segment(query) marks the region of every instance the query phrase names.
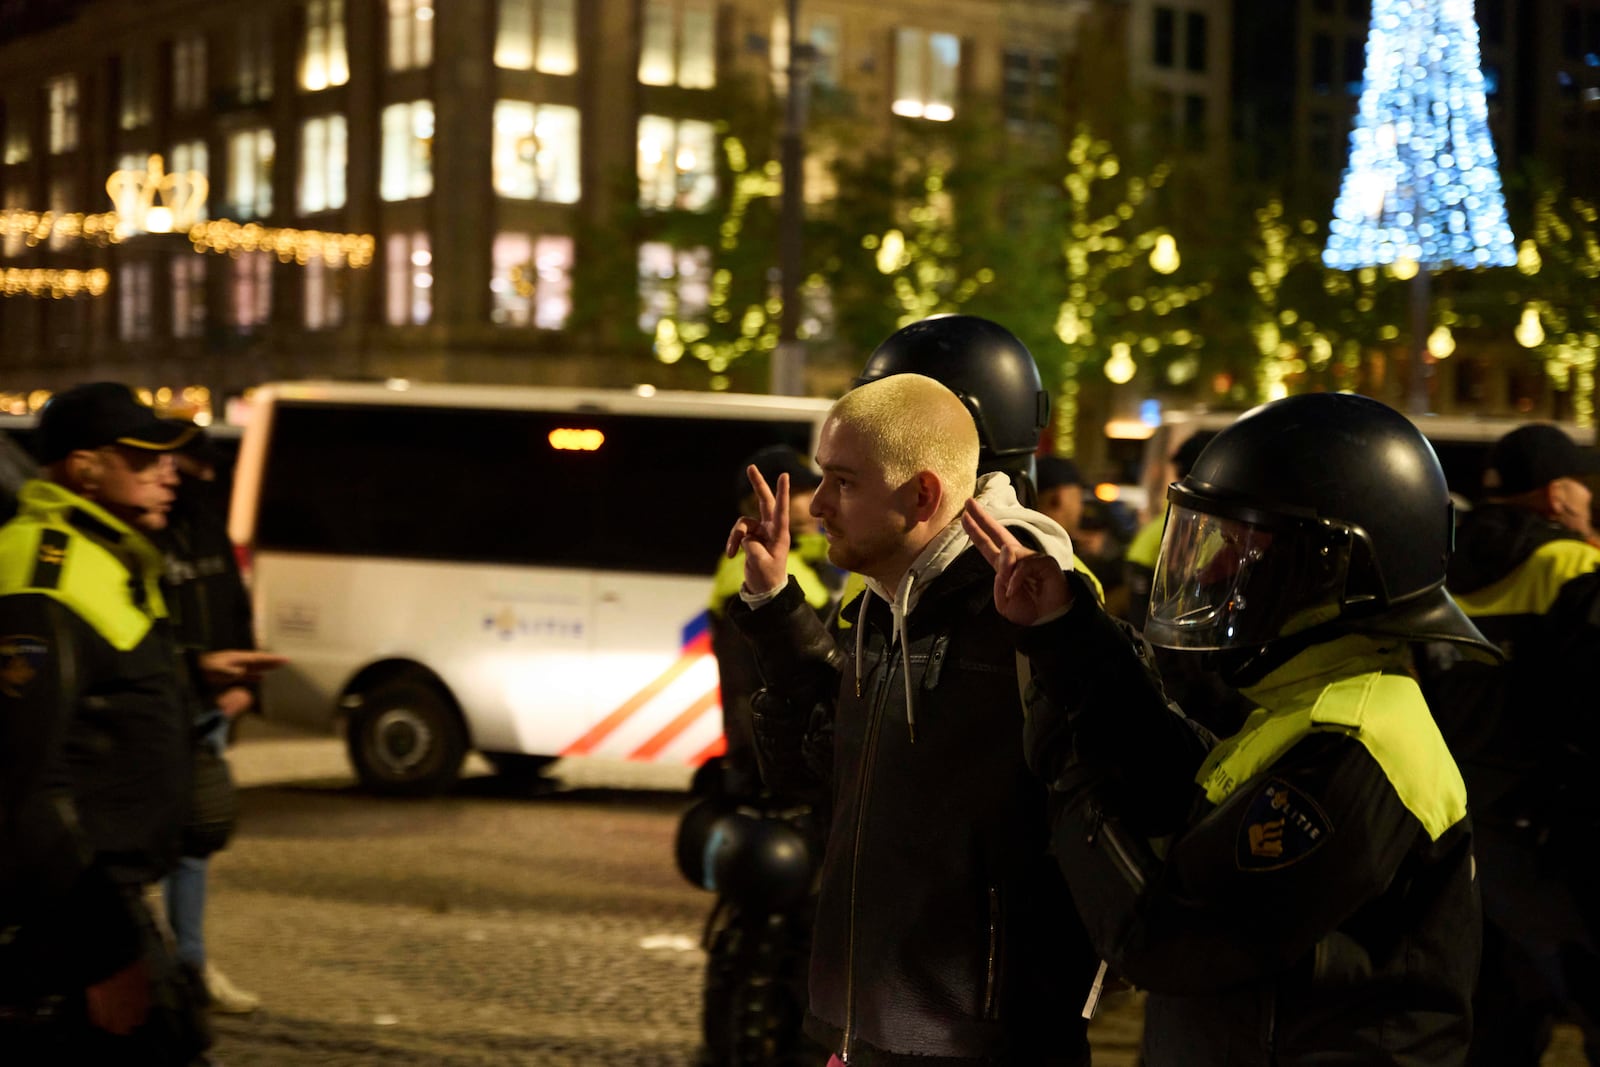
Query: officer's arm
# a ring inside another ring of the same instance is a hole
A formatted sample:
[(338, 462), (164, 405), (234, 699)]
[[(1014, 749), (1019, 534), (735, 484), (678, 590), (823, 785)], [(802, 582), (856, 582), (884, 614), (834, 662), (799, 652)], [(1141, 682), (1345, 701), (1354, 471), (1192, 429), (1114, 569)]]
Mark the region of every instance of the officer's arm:
[(1180, 835), (1158, 847), (1134, 833), (1100, 799), (1092, 776), (1069, 773), (1061, 784), (1052, 845), (1097, 946), (1126, 978), (1150, 990), (1182, 994), (1217, 991), (1308, 962), (1321, 941), (1337, 952), (1317, 952), (1316, 965), (1360, 972), (1370, 966), (1356, 942), (1330, 935), (1354, 912), (1386, 891), (1422, 831), (1370, 754), (1354, 738), (1322, 733), (1302, 741), (1264, 773), (1246, 783)]
[(845, 657), (834, 638), (807, 602), (799, 585), (794, 579), (773, 599), (753, 609), (737, 599), (728, 605), (728, 619), (752, 642), (765, 687), (752, 698), (752, 715), (757, 753), (765, 783), (777, 791), (807, 790), (819, 785), (826, 770), (816, 756), (827, 744), (827, 732), (831, 725), (831, 708), (838, 691)]
[(0, 933), (13, 951), (86, 986), (111, 974), (139, 956), (139, 933), (123, 896), (98, 865), (77, 813), (61, 752), (84, 672), (82, 622), (50, 598), (36, 593), (0, 596)]

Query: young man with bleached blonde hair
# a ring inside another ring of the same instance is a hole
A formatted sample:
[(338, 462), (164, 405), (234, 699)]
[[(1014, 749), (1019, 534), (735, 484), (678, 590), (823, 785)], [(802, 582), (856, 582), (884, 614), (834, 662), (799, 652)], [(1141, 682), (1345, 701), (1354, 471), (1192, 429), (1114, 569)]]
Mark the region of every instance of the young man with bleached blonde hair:
[(736, 523), (726, 549), (745, 552), (744, 588), (728, 615), (754, 644), (766, 686), (753, 702), (763, 778), (776, 790), (824, 787), (831, 798), (831, 827), (822, 866), (811, 956), (807, 1031), (852, 1067), (969, 1064), (1088, 1067), (1089, 1049), (1079, 1012), (1096, 966), (1060, 873), (1047, 858), (1044, 791), (1023, 763), (1021, 702), (1014, 654), (990, 595), (994, 575), (958, 520), (967, 499), (979, 498), (1019, 536), (1070, 568), (1071, 541), (1054, 521), (1021, 507), (1004, 473), (975, 479), (980, 441), (972, 417), (955, 394), (931, 378), (902, 373), (866, 382), (839, 400), (822, 428), (816, 460), (824, 475), (810, 506), (828, 539), (830, 561), (863, 575), (868, 591), (844, 609), (840, 639), (824, 628), (786, 573), (788, 478), (771, 487), (751, 468), (761, 514)]

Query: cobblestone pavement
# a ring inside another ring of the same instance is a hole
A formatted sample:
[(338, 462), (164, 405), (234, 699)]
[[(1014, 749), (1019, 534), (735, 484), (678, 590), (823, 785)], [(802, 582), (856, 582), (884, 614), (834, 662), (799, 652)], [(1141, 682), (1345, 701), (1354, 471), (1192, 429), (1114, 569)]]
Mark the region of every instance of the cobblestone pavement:
[[(220, 1067), (365, 1067), (369, 1065), (596, 1067), (688, 1067), (693, 1061), (703, 954), (697, 945), (711, 897), (682, 881), (671, 861), (671, 838), (686, 798), (687, 771), (598, 763), (557, 764), (554, 788), (528, 791), (482, 776), (469, 777), (451, 797), (415, 801), (369, 798), (355, 790), (336, 741), (281, 734), (252, 722), (232, 755), (244, 797), (240, 834), (213, 862), (208, 938), (211, 957), (240, 987), (259, 993), (264, 1007), (249, 1017), (216, 1017)], [(1095, 1067), (1134, 1067), (1140, 1015), (1136, 996), (1109, 997), (1094, 1025)], [(1579, 1067), (1583, 1060), (1568, 1040), (1570, 1056), (1545, 1059), (1546, 1067)]]

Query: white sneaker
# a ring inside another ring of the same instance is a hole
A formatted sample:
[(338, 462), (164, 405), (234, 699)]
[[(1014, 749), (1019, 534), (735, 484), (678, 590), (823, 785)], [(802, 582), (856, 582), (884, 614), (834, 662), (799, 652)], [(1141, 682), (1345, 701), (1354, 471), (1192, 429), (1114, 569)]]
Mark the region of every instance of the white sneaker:
[(223, 1014), (249, 1014), (259, 1007), (260, 999), (257, 995), (242, 990), (234, 986), (218, 968), (208, 962), (205, 967), (204, 980), (212, 1011)]

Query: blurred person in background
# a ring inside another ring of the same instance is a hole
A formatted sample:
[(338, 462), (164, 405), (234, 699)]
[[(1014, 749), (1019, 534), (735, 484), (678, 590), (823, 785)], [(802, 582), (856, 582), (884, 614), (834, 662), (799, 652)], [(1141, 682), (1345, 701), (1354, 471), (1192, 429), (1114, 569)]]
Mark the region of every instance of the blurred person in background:
[[(180, 478), (172, 506), (168, 512), (147, 514), (142, 523), (165, 556), (164, 586), (180, 649), (197, 655), (219, 650), (255, 650), (251, 604), (226, 527), (226, 501), (218, 494), (217, 469), (219, 458), (210, 436), (200, 429), (174, 454)], [(202, 683), (193, 730), (197, 809), (186, 827), (178, 865), (162, 884), (165, 913), (180, 962), (202, 976), (212, 1011), (245, 1015), (258, 1007), (260, 998), (236, 987), (208, 957), (204, 937), (208, 858), (225, 846), (235, 827), (236, 802), (225, 753), (236, 721), (257, 704), (258, 685), (248, 678), (212, 691)], [(271, 661), (256, 661), (259, 670)]]
[(973, 1063), (1035, 1067), (1088, 1067), (1086, 1025), (1077, 1012), (1096, 968), (1061, 878), (1044, 851), (1043, 790), (1021, 761), (1022, 713), (1016, 661), (988, 595), (993, 577), (955, 520), (975, 491), (1030, 543), (1048, 549), (1058, 566), (1072, 566), (1071, 544), (1057, 523), (1018, 504), (1011, 478), (997, 471), (977, 478), (981, 436), (964, 399), (928, 375), (894, 372), (860, 383), (836, 403), (823, 427), (817, 458), (825, 476), (810, 506), (828, 536), (830, 561), (865, 577), (866, 591), (843, 607), (837, 630), (822, 625), (787, 572), (789, 488), (786, 476), (771, 487), (752, 469), (762, 514), (735, 524), (726, 552), (744, 551), (745, 579), (729, 617), (754, 642), (765, 686), (753, 703), (763, 777), (773, 788), (827, 788), (833, 816), (822, 865), (810, 965), (807, 1031), (853, 1067)]
[(1483, 476), (1483, 500), (1460, 517), (1446, 585), (1463, 610), (1509, 657), (1502, 667), (1462, 659), (1446, 646), (1430, 645), (1424, 674), (1445, 734), (1465, 775), (1472, 804), (1485, 914), (1485, 953), (1476, 1002), (1477, 1021), (1471, 1063), (1485, 1067), (1535, 1067), (1549, 1041), (1552, 1022), (1566, 1015), (1583, 1029), (1588, 1060), (1600, 1065), (1600, 884), (1592, 851), (1600, 825), (1600, 729), (1593, 710), (1600, 676), (1600, 552), (1590, 520), (1591, 492), (1583, 480), (1600, 472), (1600, 453), (1578, 446), (1555, 425), (1531, 424), (1508, 433), (1491, 448)]
[[(706, 931), (707, 966), (702, 1005), (702, 1067), (755, 1067), (824, 1064), (828, 1055), (799, 1031), (806, 1001), (805, 967), (814, 901), (811, 892), (812, 859), (821, 852), (822, 794), (781, 794), (762, 784), (749, 705), (761, 682), (753, 648), (727, 619), (728, 604), (738, 597), (746, 566), (742, 552), (721, 558), (712, 585), (709, 618), (713, 654), (716, 658), (726, 753), (706, 763), (696, 775), (692, 792), (702, 799), (685, 814), (677, 842), (681, 869), (690, 880), (718, 893)], [(747, 471), (754, 467), (770, 485), (785, 477), (793, 488), (787, 516), (792, 550), (786, 564), (810, 609), (821, 617), (829, 611), (844, 574), (827, 561), (827, 544), (808, 508), (821, 476), (802, 453), (787, 445), (771, 445), (750, 455), (739, 468), (735, 488), (740, 515), (755, 520), (761, 511)], [(798, 842), (805, 854), (803, 862), (767, 869), (773, 850)]]
[[(1125, 618), (1136, 628), (1142, 629), (1148, 609), (1150, 591), (1167, 515), (1164, 505), (1161, 513), (1151, 518), (1135, 533), (1124, 554), (1124, 578), (1128, 591), (1128, 604)], [(1216, 434), (1211, 431), (1196, 431), (1185, 438), (1169, 457), (1168, 483), (1181, 480), (1187, 477), (1205, 446)]]

